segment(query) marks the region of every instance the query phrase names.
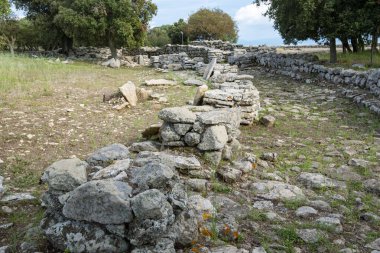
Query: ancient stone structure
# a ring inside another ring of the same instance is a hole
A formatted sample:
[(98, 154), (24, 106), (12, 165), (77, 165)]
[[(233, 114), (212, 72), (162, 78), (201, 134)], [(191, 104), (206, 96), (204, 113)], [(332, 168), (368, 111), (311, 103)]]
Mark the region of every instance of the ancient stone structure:
[(186, 106), (180, 107), (168, 108), (161, 110), (158, 116), (164, 122), (160, 130), (160, 137), (164, 146), (173, 147), (182, 147), (186, 146), (195, 147), (202, 152), (212, 153), (214, 158), (211, 162), (218, 165), (222, 157), (222, 152), (227, 153), (234, 147), (239, 145), (237, 139), (240, 134), (239, 127), (241, 120), (241, 113), (239, 108), (227, 109), (216, 109), (210, 106)]
[(353, 99), (356, 103), (364, 105), (374, 112), (380, 114), (380, 70), (376, 69), (365, 71), (359, 71), (351, 69), (335, 68), (330, 68), (319, 64), (314, 56), (306, 54), (281, 54), (264, 51), (256, 51), (240, 56), (228, 58), (230, 63), (238, 65), (240, 70), (248, 70), (255, 66), (259, 66), (267, 68), (272, 73), (284, 75), (300, 80), (307, 79), (311, 82), (311, 75), (315, 75), (320, 79), (344, 87), (343, 93), (348, 97)]

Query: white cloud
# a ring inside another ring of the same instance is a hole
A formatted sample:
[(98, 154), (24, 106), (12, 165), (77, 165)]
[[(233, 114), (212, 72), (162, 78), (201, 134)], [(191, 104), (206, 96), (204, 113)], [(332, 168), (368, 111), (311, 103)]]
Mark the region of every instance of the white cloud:
[(236, 13), (235, 16), (235, 20), (239, 23), (247, 25), (260, 25), (265, 24), (272, 23), (269, 19), (269, 18), (264, 16), (265, 12), (268, 10), (268, 6), (264, 4), (258, 6), (254, 4), (250, 4), (240, 8)]

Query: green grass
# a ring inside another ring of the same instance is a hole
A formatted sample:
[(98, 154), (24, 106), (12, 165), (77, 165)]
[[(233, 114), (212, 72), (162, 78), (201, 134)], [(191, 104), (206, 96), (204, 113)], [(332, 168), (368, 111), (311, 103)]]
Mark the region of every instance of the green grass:
[[(364, 64), (366, 68), (379, 68), (380, 66), (380, 54), (378, 53), (374, 54), (373, 59), (373, 66), (370, 66), (370, 59), (371, 55), (370, 51), (364, 51), (366, 52), (354, 53), (348, 53), (344, 54), (340, 52), (339, 52), (337, 56), (338, 60), (337, 64), (330, 64), (333, 66), (337, 67), (352, 68), (353, 63), (354, 64)], [(328, 62), (330, 57), (328, 53), (315, 53), (322, 62)]]

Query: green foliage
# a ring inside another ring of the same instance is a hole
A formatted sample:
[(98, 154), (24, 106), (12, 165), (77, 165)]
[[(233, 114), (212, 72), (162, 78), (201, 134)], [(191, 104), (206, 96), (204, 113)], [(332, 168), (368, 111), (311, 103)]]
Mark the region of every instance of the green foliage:
[(166, 30), (164, 26), (160, 27), (157, 27), (150, 30), (149, 31), (148, 33), (146, 45), (156, 47), (161, 47), (171, 43), (171, 40), (168, 34), (167, 28)]
[(202, 8), (195, 13), (190, 16), (188, 21), (187, 30), (190, 40), (202, 39), (206, 39), (210, 40), (214, 39), (218, 39), (226, 41), (236, 42), (238, 37), (238, 31), (236, 23), (233, 20), (228, 14), (219, 9), (210, 9)]
[(189, 40), (189, 38), (187, 30), (187, 23), (182, 19), (180, 19), (172, 25), (168, 27), (168, 34), (171, 40), (171, 44), (182, 44), (182, 38), (183, 40), (183, 44), (188, 44)]
[(9, 15), (11, 11), (10, 6), (10, 4), (8, 0), (1, 0), (0, 3), (0, 17)]
[(136, 0), (138, 1), (124, 0), (119, 1), (113, 0), (89, 0), (87, 1), (75, 0), (68, 6), (60, 6), (57, 14), (54, 18), (54, 23), (58, 25), (68, 36), (88, 44), (99, 46), (109, 46), (113, 57), (117, 57), (116, 52), (116, 48), (123, 47), (138, 47), (142, 45), (145, 39), (148, 23), (156, 13), (157, 7), (149, 0)]

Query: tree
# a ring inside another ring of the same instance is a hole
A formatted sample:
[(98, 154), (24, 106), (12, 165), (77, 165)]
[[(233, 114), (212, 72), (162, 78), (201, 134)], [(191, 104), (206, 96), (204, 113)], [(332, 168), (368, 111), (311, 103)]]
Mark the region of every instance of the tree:
[(168, 32), (169, 37), (170, 37), (172, 45), (173, 44), (180, 44), (185, 43), (183, 44), (188, 44), (189, 38), (187, 31), (188, 29), (187, 24), (183, 19), (179, 19), (179, 20), (169, 27)]
[(16, 8), (21, 9), (25, 11), (29, 20), (33, 21), (33, 24), (35, 24), (41, 32), (39, 36), (41, 39), (42, 45), (46, 50), (50, 50), (62, 47), (62, 53), (68, 54), (72, 51), (73, 43), (73, 37), (68, 36), (60, 27), (59, 25), (54, 22), (54, 19), (58, 13), (60, 7), (65, 6), (69, 6), (73, 0), (13, 0), (12, 2), (15, 4)]
[(69, 6), (60, 6), (58, 13), (54, 19), (54, 23), (58, 25), (68, 36), (72, 37), (81, 42), (98, 46), (109, 46), (113, 58), (117, 58), (117, 48), (122, 46), (129, 47), (137, 47), (142, 45), (146, 37), (148, 23), (156, 13), (157, 7), (149, 0), (89, 0), (85, 1), (81, 0), (73, 0)]
[(218, 39), (226, 41), (236, 42), (238, 37), (238, 31), (236, 23), (233, 20), (228, 14), (219, 9), (210, 9), (202, 8), (195, 13), (190, 16), (188, 20), (188, 24), (187, 28), (188, 34), (191, 40), (201, 39), (200, 38), (209, 40), (214, 39)]
[(146, 45), (156, 47), (161, 47), (171, 43), (171, 40), (168, 34), (168, 27), (170, 26), (162, 26), (160, 27), (156, 27), (152, 29), (150, 29), (148, 33)]
[(0, 34), (1, 40), (5, 42), (9, 49), (11, 53), (11, 55), (14, 55), (14, 50), (17, 36), (19, 32), (18, 20), (17, 19), (15, 15), (11, 12), (10, 5), (9, 1), (1, 1), (0, 4)]

